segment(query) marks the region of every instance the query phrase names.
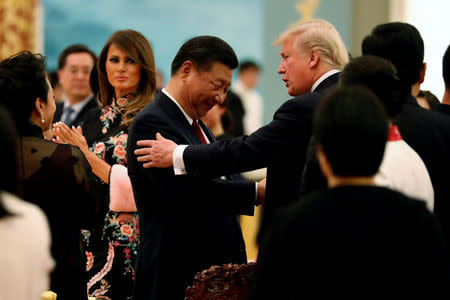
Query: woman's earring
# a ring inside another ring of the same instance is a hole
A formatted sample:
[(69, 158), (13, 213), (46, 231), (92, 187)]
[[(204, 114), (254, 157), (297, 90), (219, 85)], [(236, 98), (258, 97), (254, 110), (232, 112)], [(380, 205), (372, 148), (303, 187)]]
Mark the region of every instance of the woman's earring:
[(44, 117), (42, 112), (41, 114), (41, 122), (44, 123), (45, 122)]

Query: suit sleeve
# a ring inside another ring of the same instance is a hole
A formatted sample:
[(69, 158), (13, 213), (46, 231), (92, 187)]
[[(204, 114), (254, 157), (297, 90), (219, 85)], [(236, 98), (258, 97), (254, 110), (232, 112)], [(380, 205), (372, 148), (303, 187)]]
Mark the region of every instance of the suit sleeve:
[(306, 149), (310, 138), (312, 118), (314, 110), (319, 98), (319, 94), (311, 94), (295, 98), (286, 102), (275, 114), (273, 121), (250, 135), (206, 145), (193, 145), (186, 148), (183, 154), (183, 158), (186, 168), (187, 173), (192, 175), (215, 176), (220, 176), (226, 174), (239, 173), (269, 166), (286, 160), (286, 157), (295, 156), (299, 149)]
[(166, 137), (180, 143), (185, 141), (181, 140), (179, 133), (168, 126), (158, 122), (141, 119), (134, 124), (134, 129), (130, 131), (128, 142), (129, 149), (128, 156), (128, 171), (133, 184), (133, 189), (135, 193), (135, 197), (139, 197), (139, 195), (148, 194), (150, 199), (168, 199), (168, 201), (162, 201), (158, 200), (151, 204), (156, 209), (169, 209), (175, 207), (181, 210), (185, 209), (190, 211), (194, 210), (198, 212), (209, 212), (213, 211), (240, 214), (253, 215), (256, 194), (254, 182), (242, 182), (183, 175), (179, 176), (175, 176), (172, 168), (159, 169), (155, 168), (146, 169), (142, 167), (142, 163), (137, 162), (134, 152), (137, 140), (150, 139), (154, 139), (157, 132), (161, 133)]
[(307, 194), (313, 191), (322, 189), (327, 188), (327, 182), (320, 169), (319, 163), (316, 156), (316, 144), (314, 143), (314, 139), (311, 139), (310, 144), (309, 142), (305, 165), (302, 176), (300, 191), (301, 195)]

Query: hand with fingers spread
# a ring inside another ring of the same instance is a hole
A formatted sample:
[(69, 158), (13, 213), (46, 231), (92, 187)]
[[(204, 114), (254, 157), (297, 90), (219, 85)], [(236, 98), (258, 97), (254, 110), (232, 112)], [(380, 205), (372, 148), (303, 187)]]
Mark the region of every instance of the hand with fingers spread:
[(175, 149), (178, 145), (171, 140), (164, 138), (160, 133), (156, 133), (156, 140), (142, 140), (137, 142), (137, 145), (144, 148), (137, 149), (134, 153), (138, 156), (137, 159), (139, 162), (143, 162), (144, 168), (150, 168), (154, 167), (161, 168), (167, 168), (173, 166), (173, 153)]
[(78, 146), (83, 152), (90, 151), (86, 141), (85, 137), (83, 136), (81, 127), (79, 125), (76, 129), (75, 127), (70, 128), (65, 124), (61, 122), (56, 122), (58, 123), (53, 124), (53, 130), (56, 138), (53, 138), (53, 142), (64, 144), (70, 144), (74, 146)]

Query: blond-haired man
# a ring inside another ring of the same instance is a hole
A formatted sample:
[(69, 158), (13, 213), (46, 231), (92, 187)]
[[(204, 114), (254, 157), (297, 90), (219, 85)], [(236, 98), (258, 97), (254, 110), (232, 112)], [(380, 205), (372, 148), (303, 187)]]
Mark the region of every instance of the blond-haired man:
[(310, 139), (313, 113), (325, 90), (338, 82), (338, 74), (348, 61), (348, 52), (338, 32), (330, 23), (323, 20), (313, 20), (308, 22), (292, 26), (283, 32), (274, 43), (282, 47), (280, 54), (281, 60), (278, 71), (286, 85), (289, 95), (296, 97), (287, 101), (278, 109), (274, 116), (273, 121), (250, 135), (206, 145), (180, 146), (158, 135), (156, 141), (140, 141), (138, 145), (148, 147), (136, 150), (136, 155), (142, 155), (138, 160), (145, 162), (144, 167), (169, 167), (173, 165), (176, 174), (184, 174), (210, 176), (218, 176), (267, 167), (267, 185), (263, 216), (260, 229), (259, 243), (270, 225), (274, 216), (290, 203), (298, 199), (301, 176), (304, 165), (308, 143)]

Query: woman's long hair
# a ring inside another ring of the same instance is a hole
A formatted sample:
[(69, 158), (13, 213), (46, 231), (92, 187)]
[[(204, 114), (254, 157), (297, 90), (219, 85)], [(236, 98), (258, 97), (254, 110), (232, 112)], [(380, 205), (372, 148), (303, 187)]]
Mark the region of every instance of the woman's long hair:
[(102, 107), (110, 104), (115, 95), (114, 87), (109, 83), (106, 72), (106, 63), (108, 50), (112, 44), (122, 49), (137, 64), (141, 66), (141, 76), (138, 88), (135, 92), (132, 100), (126, 105), (122, 111), (123, 116), (122, 125), (129, 126), (134, 118), (140, 110), (152, 101), (154, 97), (156, 89), (155, 66), (153, 51), (151, 46), (147, 39), (139, 32), (132, 30), (122, 30), (116, 32), (109, 38), (101, 52), (97, 64), (98, 76), (100, 91), (98, 99)]

